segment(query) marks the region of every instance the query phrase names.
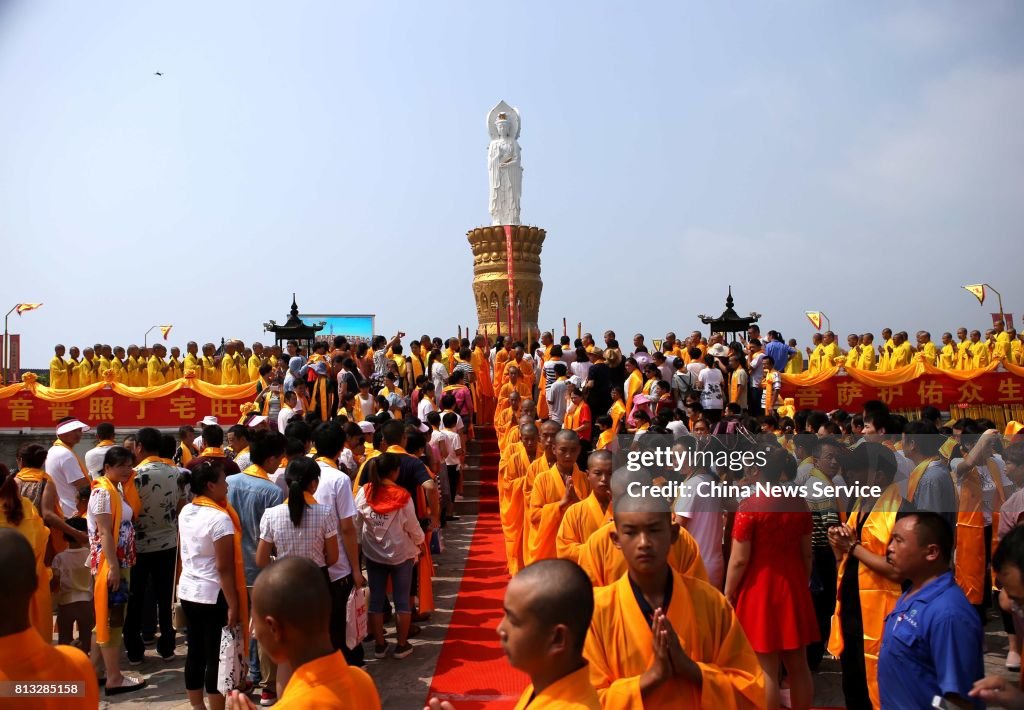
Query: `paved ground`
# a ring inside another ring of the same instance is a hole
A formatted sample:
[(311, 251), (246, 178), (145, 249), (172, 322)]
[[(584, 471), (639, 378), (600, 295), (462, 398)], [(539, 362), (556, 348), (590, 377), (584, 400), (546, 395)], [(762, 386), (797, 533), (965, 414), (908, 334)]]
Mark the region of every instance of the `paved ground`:
[[(380, 661), (372, 659), (372, 644), (365, 645), (371, 657), (367, 664), (367, 671), (373, 676), (381, 695), (383, 707), (389, 710), (419, 710), (426, 696), (443, 641), (447, 624), (453, 609), (476, 521), (475, 508), (476, 484), (472, 479), (465, 482), (466, 501), (459, 504), (461, 520), (450, 523), (445, 530), (446, 552), (433, 558), (437, 566), (434, 587), (436, 610), (429, 622), (422, 624), (423, 633), (411, 641), (417, 650), (404, 660), (385, 659)], [(179, 642), (176, 660), (167, 664), (156, 656), (155, 651), (148, 650), (147, 659), (141, 666), (133, 668), (148, 677), (149, 686), (141, 691), (110, 701), (101, 701), (101, 708), (142, 708), (156, 710), (186, 710), (190, 707), (185, 696), (183, 673), (185, 648), (183, 642)], [(844, 706), (841, 684), (841, 674), (838, 661), (826, 660), (815, 677), (815, 705), (819, 707), (840, 707)], [(986, 668), (989, 673), (1005, 673), (1006, 638), (999, 620), (992, 618), (987, 626), (986, 647), (992, 651), (986, 655)]]

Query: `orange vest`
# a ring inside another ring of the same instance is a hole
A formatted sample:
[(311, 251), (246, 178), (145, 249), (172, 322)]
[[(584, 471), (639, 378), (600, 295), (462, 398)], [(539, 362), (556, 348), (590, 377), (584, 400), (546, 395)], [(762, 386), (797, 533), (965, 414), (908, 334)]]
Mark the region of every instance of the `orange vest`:
[[(867, 565), (860, 563), (858, 569), (858, 584), (864, 639), (865, 667), (869, 692), (874, 707), (881, 707), (877, 678), (877, 666), (886, 616), (894, 609), (901, 594), (901, 586), (872, 571)], [(897, 484), (892, 484), (885, 490), (868, 515), (860, 535), (861, 545), (868, 551), (884, 557), (902, 499)], [(841, 604), (838, 596), (832, 620), (828, 649), (829, 653), (837, 656), (844, 650), (844, 640), (840, 615)], [(861, 514), (859, 499), (850, 515), (849, 524), (856, 531)], [(841, 560), (838, 570), (838, 580), (842, 581), (849, 555)]]

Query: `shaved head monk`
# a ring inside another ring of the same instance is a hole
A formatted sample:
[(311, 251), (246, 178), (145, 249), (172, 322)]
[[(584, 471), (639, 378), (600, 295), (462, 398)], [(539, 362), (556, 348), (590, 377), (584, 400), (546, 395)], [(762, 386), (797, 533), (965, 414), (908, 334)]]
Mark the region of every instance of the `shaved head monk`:
[[(537, 562), (522, 569), (509, 583), (504, 597), (504, 616), (497, 629), (501, 643), (511, 666), (529, 675), (531, 683), (526, 687), (515, 706), (515, 710), (597, 710), (601, 707), (598, 695), (590, 681), (590, 669), (584, 656), (584, 647), (594, 609), (592, 585), (577, 565), (565, 560), (548, 559)], [(453, 705), (431, 698), (424, 710), (453, 710)]]
[(578, 434), (572, 430), (562, 429), (554, 436), (553, 443), (555, 462), (549, 469), (538, 473), (534, 482), (528, 506), (528, 522), (530, 527), (527, 563), (556, 557), (556, 539), (563, 516), (570, 506), (590, 496), (590, 484), (585, 473), (578, 468), (576, 461), (580, 451), (580, 440)]
[[(348, 665), (340, 651), (335, 651), (330, 634), (331, 597), (323, 572), (309, 559), (292, 555), (274, 562), (260, 573), (252, 592), (252, 617), (257, 639), (274, 661), (293, 670), (282, 695), (276, 705), (280, 710), (363, 708), (380, 710), (381, 703), (373, 681), (365, 671)], [(233, 690), (228, 707), (248, 707), (252, 705), (230, 705), (248, 700)]]
[(6, 697), (0, 705), (5, 708), (30, 708), (34, 710), (98, 708), (99, 694), (96, 676), (88, 657), (79, 649), (68, 646), (51, 646), (44, 641), (30, 623), (28, 606), (37, 587), (36, 560), (32, 548), (20, 531), (0, 528), (0, 567), (3, 571), (4, 581), (0, 588), (0, 681), (25, 681), (45, 683), (79, 683), (84, 690), (84, 695), (77, 697), (26, 697), (22, 699)]
[(584, 652), (591, 666), (591, 679), (606, 710), (681, 707), (732, 708), (762, 708), (766, 704), (764, 679), (756, 656), (724, 595), (707, 583), (679, 574), (668, 565), (669, 550), (681, 531), (673, 522), (669, 502), (662, 498), (625, 495), (614, 500), (614, 542), (627, 561), (627, 573), (611, 585), (595, 590), (595, 611)]
[(587, 461), (587, 476), (591, 491), (590, 495), (583, 500), (570, 506), (565, 512), (559, 527), (556, 539), (556, 553), (558, 557), (578, 563), (581, 549), (591, 535), (611, 520), (612, 512), (611, 501), (612, 497), (611, 484), (613, 469), (613, 457), (611, 452), (603, 450), (591, 452)]
[(509, 575), (515, 575), (523, 566), (523, 547), (524, 501), (523, 488), (527, 472), (531, 464), (540, 452), (538, 445), (538, 429), (531, 418), (527, 417), (521, 420), (518, 429), (520, 433), (520, 440), (510, 445), (506, 450), (499, 463), (498, 474), (500, 514), (505, 544)]
[[(613, 522), (608, 522), (599, 528), (580, 546), (578, 563), (590, 578), (595, 587), (607, 586), (617, 581), (626, 573), (627, 564), (622, 552), (615, 543), (613, 537), (615, 527)], [(699, 547), (690, 533), (680, 528), (671, 545), (668, 555), (668, 564), (679, 574), (708, 582), (708, 576), (700, 554)], [(653, 477), (646, 469), (632, 472), (620, 467), (612, 476), (610, 488), (613, 502), (610, 508), (617, 506), (619, 501), (629, 497), (627, 492), (631, 483), (641, 487), (652, 485)]]

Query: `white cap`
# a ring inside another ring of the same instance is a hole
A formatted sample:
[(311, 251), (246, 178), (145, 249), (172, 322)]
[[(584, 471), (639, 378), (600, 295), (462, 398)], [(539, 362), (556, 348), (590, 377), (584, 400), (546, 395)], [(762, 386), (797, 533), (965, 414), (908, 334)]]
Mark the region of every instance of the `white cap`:
[(375, 428), (372, 422), (364, 421), (358, 423), (358, 425), (364, 434), (371, 434), (375, 432)]
[(90, 431), (90, 427), (86, 424), (76, 419), (71, 419), (58, 425), (56, 429), (56, 435), (61, 436), (80, 429), (84, 433)]
[(420, 422), (419, 426), (418, 428), (421, 433), (429, 433), (431, 430), (430, 426), (429, 426), (424, 422)]
[(267, 417), (262, 415), (257, 415), (248, 420), (246, 424), (247, 428), (255, 428), (261, 424), (267, 421)]
[(219, 421), (217, 417), (210, 415), (206, 415), (202, 420), (198, 422), (198, 425), (203, 426), (219, 426)]

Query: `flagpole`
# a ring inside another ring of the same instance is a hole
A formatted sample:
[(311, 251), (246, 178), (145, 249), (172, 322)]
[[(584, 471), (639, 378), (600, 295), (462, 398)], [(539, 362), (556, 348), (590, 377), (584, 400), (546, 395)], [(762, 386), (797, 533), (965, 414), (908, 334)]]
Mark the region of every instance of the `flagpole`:
[(144, 335), (144, 343), (143, 347), (145, 348), (147, 347), (147, 343), (148, 335), (152, 330), (159, 327), (158, 325), (153, 325), (148, 329)]
[(5, 386), (8, 384), (9, 364), (9, 346), (8, 323), (9, 315), (17, 309), (19, 304), (17, 304), (6, 313), (4, 322), (3, 345), (3, 359), (2, 368), (3, 380), (0, 384), (0, 386)]
[[(999, 306), (1000, 318), (1003, 322), (1005, 328), (1005, 316), (1001, 297), (1001, 293), (990, 284), (986, 283), (976, 284), (985, 287), (986, 287), (997, 294), (997, 297)], [(984, 292), (983, 290), (982, 295), (979, 299), (979, 305), (983, 305), (984, 297)], [(977, 295), (970, 291), (968, 286), (961, 287), (967, 290), (977, 297)]]
[(826, 331), (831, 331), (831, 327), (830, 320), (827, 315), (823, 312), (820, 312), (822, 317), (826, 322)]

